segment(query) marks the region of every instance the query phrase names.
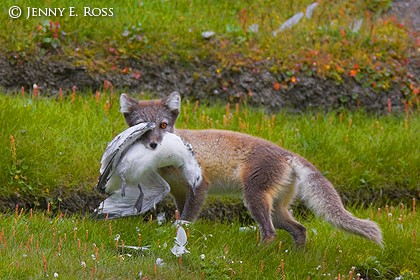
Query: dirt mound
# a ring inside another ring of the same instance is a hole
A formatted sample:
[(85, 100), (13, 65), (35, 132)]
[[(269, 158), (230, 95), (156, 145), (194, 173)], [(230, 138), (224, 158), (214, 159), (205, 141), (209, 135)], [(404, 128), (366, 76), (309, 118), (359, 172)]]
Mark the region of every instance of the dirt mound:
[[(348, 191), (339, 192), (344, 204), (349, 206), (368, 207), (373, 205), (379, 207), (384, 207), (385, 204), (390, 205), (398, 205), (401, 203), (411, 206), (412, 198), (420, 196), (420, 190), (388, 189), (376, 191), (365, 191), (357, 193)], [(238, 198), (216, 197), (210, 195), (206, 201), (200, 214), (200, 219), (215, 220), (223, 222), (232, 222), (237, 220), (243, 224), (249, 224), (254, 222), (250, 215), (242, 200)], [(50, 206), (51, 211), (56, 213), (60, 212), (70, 214), (74, 214), (91, 215), (95, 209), (104, 198), (104, 195), (98, 193), (93, 190), (89, 192), (83, 191), (76, 191), (66, 194), (60, 193), (61, 201), (59, 204), (56, 199)], [(32, 209), (44, 211), (48, 208), (48, 200), (39, 201), (37, 206), (34, 203), (35, 199), (27, 198), (24, 200), (15, 196), (13, 197), (0, 197), (0, 212), (14, 211), (16, 205), (27, 210)], [(162, 202), (157, 205), (155, 210), (150, 211), (143, 215), (144, 220), (149, 220), (150, 213), (155, 217), (159, 213), (164, 212), (168, 217), (174, 214), (176, 208), (171, 197), (167, 196)], [(300, 217), (304, 218), (312, 212), (306, 208), (300, 201), (295, 203), (294, 208)]]
[(265, 107), (270, 112), (276, 112), (282, 109), (293, 111), (305, 111), (309, 109), (324, 110), (342, 108), (354, 109), (362, 107), (369, 111), (386, 111), (389, 98), (395, 111), (402, 110), (405, 97), (401, 89), (396, 85), (387, 91), (379, 93), (361, 85), (352, 78), (347, 78), (342, 84), (332, 80), (313, 77), (298, 76), (296, 83), (291, 83), (288, 88), (276, 90), (273, 86), (278, 80), (283, 81), (287, 78), (282, 73), (276, 74), (266, 70), (271, 68), (273, 62), (269, 61), (261, 62), (251, 68), (245, 67), (219, 70), (217, 63), (209, 61), (192, 62), (186, 65), (176, 61), (162, 63), (153, 61), (129, 59), (123, 62), (121, 68), (139, 69), (141, 77), (117, 72), (102, 74), (93, 72), (81, 67), (76, 67), (70, 59), (58, 59), (54, 56), (48, 56), (37, 60), (20, 57), (12, 57), (2, 54), (0, 58), (0, 86), (9, 91), (19, 91), (23, 85), (26, 89), (31, 88), (34, 83), (41, 87), (42, 91), (53, 95), (61, 88), (68, 93), (74, 85), (80, 90), (96, 90), (101, 88), (105, 80), (110, 81), (115, 88), (122, 88), (130, 92), (155, 92), (162, 96), (173, 91), (178, 91), (185, 97), (195, 100), (206, 100), (211, 103), (217, 101), (231, 102), (246, 101), (252, 105)]

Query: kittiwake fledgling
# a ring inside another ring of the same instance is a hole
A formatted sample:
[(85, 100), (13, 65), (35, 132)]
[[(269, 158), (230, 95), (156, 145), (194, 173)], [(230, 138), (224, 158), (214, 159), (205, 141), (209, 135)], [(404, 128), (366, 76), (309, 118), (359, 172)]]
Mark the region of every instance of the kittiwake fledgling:
[[(174, 133), (165, 133), (161, 143), (154, 150), (146, 148), (138, 139), (149, 130), (154, 128), (154, 123), (142, 123), (129, 128), (118, 135), (110, 142), (101, 160), (100, 175), (96, 189), (109, 195), (95, 211), (97, 215), (102, 216), (107, 213), (109, 217), (117, 217), (141, 214), (153, 207), (165, 197), (170, 191), (170, 186), (158, 173), (159, 168), (171, 166), (179, 170), (180, 180), (184, 180), (193, 191), (201, 184), (202, 178), (201, 169), (196, 159), (191, 145), (184, 141)], [(171, 172), (169, 168), (166, 172)]]

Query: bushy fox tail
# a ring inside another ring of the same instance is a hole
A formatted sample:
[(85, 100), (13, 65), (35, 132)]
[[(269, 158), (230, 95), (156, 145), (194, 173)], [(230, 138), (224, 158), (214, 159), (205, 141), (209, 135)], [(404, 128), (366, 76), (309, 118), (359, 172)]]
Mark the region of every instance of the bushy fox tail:
[(378, 225), (372, 221), (360, 219), (354, 216), (345, 209), (340, 197), (333, 186), (316, 168), (303, 158), (297, 156), (289, 157), (289, 162), (293, 168), (297, 179), (297, 192), (300, 197), (309, 208), (315, 212), (315, 214), (322, 217), (335, 226), (351, 233), (357, 234), (382, 246), (382, 234)]

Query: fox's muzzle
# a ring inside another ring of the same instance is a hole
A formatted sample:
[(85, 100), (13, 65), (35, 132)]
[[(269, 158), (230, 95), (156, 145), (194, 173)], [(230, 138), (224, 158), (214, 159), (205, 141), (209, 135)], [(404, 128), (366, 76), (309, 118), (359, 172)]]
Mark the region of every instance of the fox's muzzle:
[(152, 150), (156, 149), (158, 145), (162, 142), (163, 136), (163, 132), (162, 134), (160, 130), (154, 129), (147, 132), (141, 137), (141, 141), (145, 146), (147, 148)]

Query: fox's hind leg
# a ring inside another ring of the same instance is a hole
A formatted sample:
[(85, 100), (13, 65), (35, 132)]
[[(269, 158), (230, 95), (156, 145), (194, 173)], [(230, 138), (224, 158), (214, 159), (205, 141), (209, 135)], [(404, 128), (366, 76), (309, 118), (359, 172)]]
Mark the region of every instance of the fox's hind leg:
[(259, 225), (261, 236), (261, 242), (268, 243), (276, 238), (276, 233), (271, 217), (271, 208), (272, 202), (270, 196), (266, 193), (262, 191), (254, 192), (250, 193), (245, 191), (244, 195), (245, 199), (245, 203), (252, 217), (256, 220)]
[(276, 198), (281, 197), (285, 194), (291, 194), (286, 196), (286, 204), (291, 201), (294, 195), (293, 188), (291, 186), (294, 180), (294, 173), (290, 166), (284, 161), (279, 161), (276, 156), (281, 156), (263, 149), (259, 154), (252, 159), (252, 161), (245, 165), (242, 171), (243, 178), (244, 194), (247, 207), (254, 219), (258, 222), (261, 233), (262, 241), (266, 243), (273, 240), (276, 236), (276, 229), (273, 227), (284, 228), (294, 236), (299, 236), (301, 231), (296, 225), (290, 222), (290, 218), (282, 213), (275, 221), (272, 220), (273, 206), (278, 206), (274, 203)]
[(303, 247), (306, 242), (306, 228), (295, 220), (292, 215), (289, 211), (289, 205), (293, 202), (294, 196), (294, 185), (289, 185), (284, 188), (282, 192), (279, 193), (273, 204), (273, 210), (272, 215), (274, 226), (279, 229), (283, 229), (290, 233), (293, 238), (296, 247)]
[(244, 192), (245, 204), (249, 211), (251, 215), (256, 221), (259, 225), (261, 236), (261, 243), (268, 243), (276, 238), (276, 232), (271, 218), (272, 204), (273, 195), (271, 194), (272, 188), (266, 184), (268, 183), (266, 179), (262, 179), (260, 175), (245, 177), (244, 184)]

